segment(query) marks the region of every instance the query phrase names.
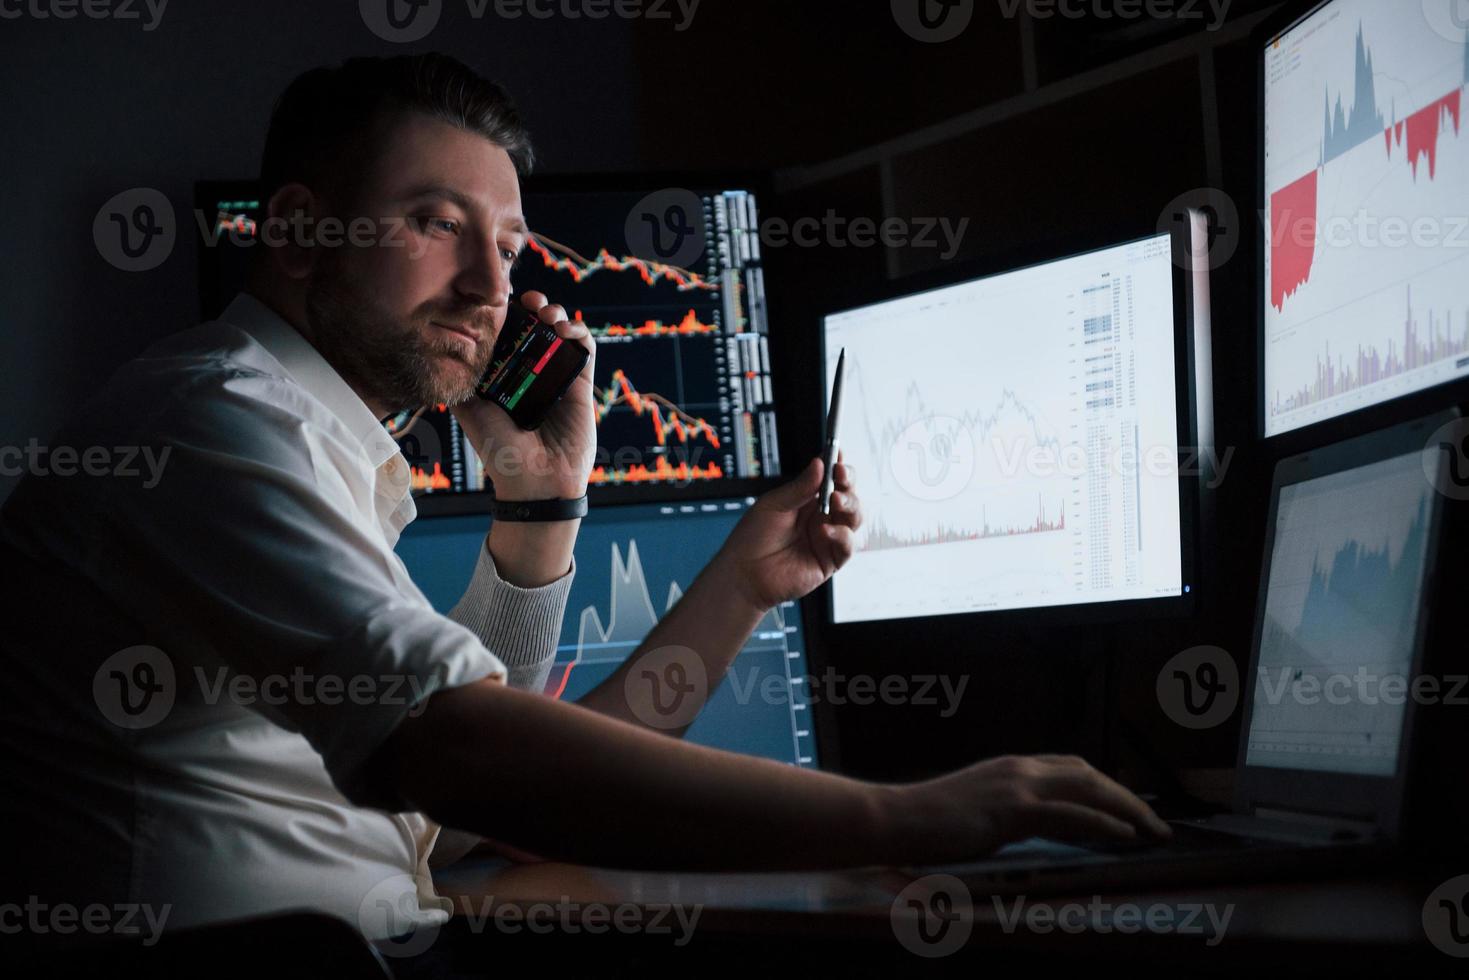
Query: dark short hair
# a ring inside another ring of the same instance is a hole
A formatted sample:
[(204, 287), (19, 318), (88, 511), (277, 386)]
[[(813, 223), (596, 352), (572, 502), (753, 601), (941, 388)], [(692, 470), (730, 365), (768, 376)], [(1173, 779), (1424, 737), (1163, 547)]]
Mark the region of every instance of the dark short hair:
[(387, 58), (373, 57), (352, 58), (335, 67), (314, 68), (297, 77), (278, 98), (273, 109), (261, 164), (262, 193), (267, 199), (287, 183), (300, 182), (316, 190), (351, 200), (372, 160), (371, 139), (375, 126), (388, 112), (414, 110), (484, 137), (507, 152), (519, 174), (529, 173), (535, 160), (529, 134), (511, 98), (501, 86), (477, 74), (457, 59), (436, 52)]

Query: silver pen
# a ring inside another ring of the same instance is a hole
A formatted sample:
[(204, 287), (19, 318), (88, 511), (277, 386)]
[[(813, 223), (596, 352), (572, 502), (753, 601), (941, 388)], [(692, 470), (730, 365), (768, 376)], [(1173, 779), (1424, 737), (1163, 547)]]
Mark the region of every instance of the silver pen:
[(826, 425), (826, 442), (823, 456), (824, 468), (823, 479), (820, 495), (820, 510), (823, 515), (829, 515), (831, 497), (834, 487), (834, 468), (839, 452), (838, 426), (839, 422), (845, 370), (845, 348), (840, 353), (832, 389)]

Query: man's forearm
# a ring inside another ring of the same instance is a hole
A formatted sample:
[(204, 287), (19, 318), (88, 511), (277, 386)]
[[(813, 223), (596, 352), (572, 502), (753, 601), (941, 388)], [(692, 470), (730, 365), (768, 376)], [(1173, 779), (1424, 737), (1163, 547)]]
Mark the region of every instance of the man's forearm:
[(494, 522), (487, 538), (486, 545), (503, 580), (522, 588), (539, 588), (565, 575), (570, 568), (580, 520), (526, 523), (505, 521)]
[[(700, 699), (700, 706), (721, 681), (729, 667), (766, 611), (746, 599), (733, 567), (716, 557), (637, 648), (616, 671), (577, 702), (582, 706), (632, 724), (645, 725), (645, 719), (658, 717), (651, 704), (659, 692), (652, 684), (627, 683), (630, 672), (641, 670), (644, 654), (678, 647), (681, 656), (696, 656), (702, 666), (702, 676), (689, 693)], [(681, 726), (657, 728), (661, 733), (681, 735), (693, 721), (692, 704), (678, 714), (691, 720)]]
[(445, 825), (473, 831), (553, 859), (622, 867), (713, 869), (788, 869), (861, 865), (896, 859), (897, 835), (889, 825), (889, 788), (699, 746), (626, 725), (585, 709), (486, 681), (434, 694), (422, 715), (405, 720), (371, 761), (410, 804)]

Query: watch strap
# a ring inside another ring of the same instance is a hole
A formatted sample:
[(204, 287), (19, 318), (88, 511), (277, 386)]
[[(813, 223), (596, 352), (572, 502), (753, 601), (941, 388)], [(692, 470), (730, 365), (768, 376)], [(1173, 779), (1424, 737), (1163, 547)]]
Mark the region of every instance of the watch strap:
[(527, 501), (494, 501), (491, 507), (491, 514), (494, 520), (510, 522), (552, 522), (578, 519), (587, 515), (589, 508), (587, 495), (573, 499), (554, 499)]

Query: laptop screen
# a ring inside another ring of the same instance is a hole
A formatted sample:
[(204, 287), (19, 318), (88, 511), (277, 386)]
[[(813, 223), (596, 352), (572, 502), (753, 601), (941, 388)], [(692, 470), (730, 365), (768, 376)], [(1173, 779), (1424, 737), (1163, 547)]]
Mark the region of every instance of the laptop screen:
[(1395, 774), (1409, 698), (1413, 696), (1413, 658), (1434, 508), (1422, 454), (1416, 452), (1280, 487), (1246, 754), (1246, 765), (1389, 778)]

